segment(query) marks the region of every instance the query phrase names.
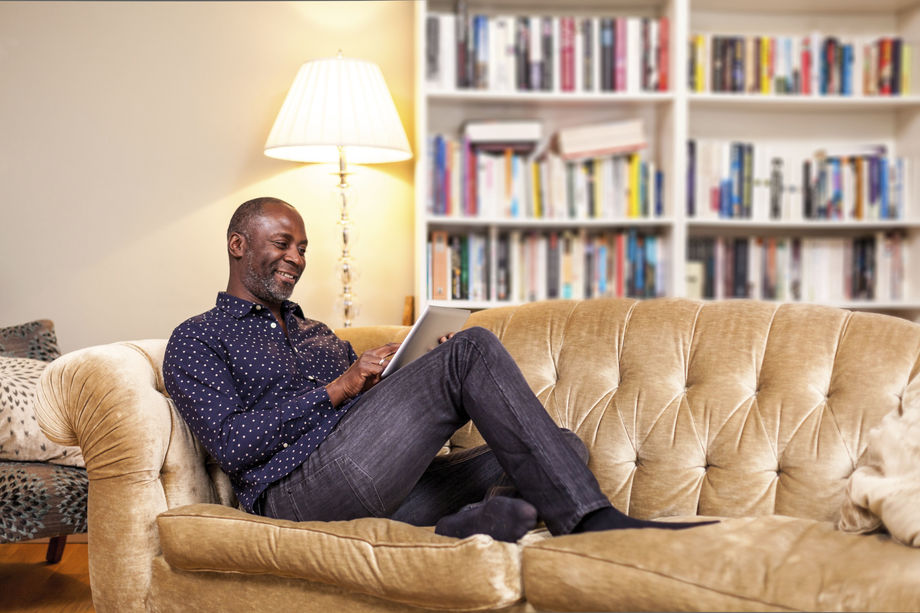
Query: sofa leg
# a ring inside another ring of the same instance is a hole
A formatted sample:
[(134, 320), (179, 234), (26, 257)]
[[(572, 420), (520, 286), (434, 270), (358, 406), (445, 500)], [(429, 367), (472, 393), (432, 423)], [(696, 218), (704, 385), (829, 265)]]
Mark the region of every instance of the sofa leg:
[(46, 560), (48, 564), (55, 564), (61, 560), (64, 548), (66, 544), (67, 535), (62, 535), (60, 536), (52, 537), (49, 541), (46, 556)]

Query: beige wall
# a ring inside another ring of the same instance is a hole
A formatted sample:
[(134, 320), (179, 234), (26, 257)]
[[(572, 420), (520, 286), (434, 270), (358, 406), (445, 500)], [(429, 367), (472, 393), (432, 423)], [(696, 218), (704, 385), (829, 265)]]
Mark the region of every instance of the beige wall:
[[(212, 307), (216, 292), (226, 286), (225, 228), (236, 205), (259, 194), (278, 196), (297, 206), (306, 220), (310, 244), (306, 272), (293, 296), (310, 316), (336, 326), (342, 323), (334, 304), (338, 283), (334, 269), (340, 242), (330, 169), (269, 159), (261, 151), (275, 116), (300, 64), (312, 58), (333, 56), (340, 47), (346, 55), (375, 61), (382, 69), (408, 135), (413, 144), (413, 7), (411, 2), (0, 2), (0, 327), (45, 316), (55, 321), (63, 350), (134, 338), (165, 338), (181, 320)], [(362, 273), (355, 290), (363, 306), (355, 324), (400, 323), (404, 296), (412, 293), (412, 160), (402, 163), (361, 167), (352, 179), (357, 195), (352, 209), (360, 233), (354, 251)]]

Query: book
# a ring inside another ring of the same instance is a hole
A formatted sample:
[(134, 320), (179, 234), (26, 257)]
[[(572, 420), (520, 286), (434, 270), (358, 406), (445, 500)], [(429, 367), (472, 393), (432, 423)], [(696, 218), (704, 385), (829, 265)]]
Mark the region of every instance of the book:
[(638, 119), (626, 120), (576, 126), (559, 130), (558, 135), (558, 147), (560, 156), (568, 160), (601, 157), (617, 154), (634, 152), (647, 146), (647, 140), (642, 121)]
[(449, 286), (449, 278), (450, 256), (448, 246), (448, 237), (446, 231), (431, 231), (431, 247), (432, 251), (431, 262), (431, 298), (434, 300), (446, 300), (450, 297)]
[(426, 15), (426, 40), (425, 44), (426, 54), (426, 80), (431, 84), (439, 84), (439, 68), (441, 60), (439, 56), (440, 48), (439, 29), (440, 25), (438, 16), (433, 14)]
[(464, 135), (471, 145), (476, 145), (480, 143), (526, 143), (535, 144), (542, 138), (542, 124), (538, 121), (519, 120), (521, 121), (477, 121), (467, 122), (464, 127)]

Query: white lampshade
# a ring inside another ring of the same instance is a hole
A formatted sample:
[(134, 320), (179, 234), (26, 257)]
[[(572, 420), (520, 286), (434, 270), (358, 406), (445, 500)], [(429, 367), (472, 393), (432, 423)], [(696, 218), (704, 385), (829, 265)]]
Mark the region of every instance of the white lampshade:
[(371, 62), (337, 57), (309, 61), (301, 66), (278, 115), (265, 145), (265, 154), (270, 157), (301, 162), (335, 162), (339, 160), (338, 147), (342, 146), (348, 163), (380, 163), (406, 160), (412, 156), (407, 137), (379, 67)]

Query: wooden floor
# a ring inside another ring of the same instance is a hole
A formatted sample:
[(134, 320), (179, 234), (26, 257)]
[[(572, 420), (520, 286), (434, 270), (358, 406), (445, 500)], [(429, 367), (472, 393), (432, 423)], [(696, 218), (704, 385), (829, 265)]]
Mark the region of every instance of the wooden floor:
[(0, 611), (23, 613), (78, 613), (93, 612), (88, 570), (87, 543), (67, 543), (60, 562), (50, 565), (45, 562), (47, 544), (0, 544)]

